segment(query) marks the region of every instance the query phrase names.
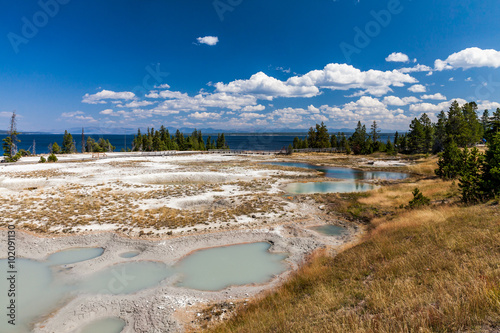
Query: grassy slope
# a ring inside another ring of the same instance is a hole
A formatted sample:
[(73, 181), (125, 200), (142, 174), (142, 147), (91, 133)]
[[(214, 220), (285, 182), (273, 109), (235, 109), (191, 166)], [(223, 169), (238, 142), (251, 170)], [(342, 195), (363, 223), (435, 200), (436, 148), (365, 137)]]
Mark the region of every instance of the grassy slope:
[[(370, 231), (363, 242), (332, 257), (323, 252), (317, 252), (303, 268), (283, 286), (259, 300), (239, 310), (236, 317), (211, 330), (217, 332), (428, 332), (491, 331), (500, 330), (500, 210), (498, 205), (483, 205), (471, 207), (441, 205), (412, 211), (401, 210), (383, 217), (371, 218)], [(364, 206), (373, 208), (376, 202), (392, 203), (407, 202), (410, 186), (399, 185), (375, 192), (370, 196), (359, 196), (355, 204), (357, 210)], [(437, 199), (449, 197), (454, 184), (427, 180), (423, 185), (425, 194)]]

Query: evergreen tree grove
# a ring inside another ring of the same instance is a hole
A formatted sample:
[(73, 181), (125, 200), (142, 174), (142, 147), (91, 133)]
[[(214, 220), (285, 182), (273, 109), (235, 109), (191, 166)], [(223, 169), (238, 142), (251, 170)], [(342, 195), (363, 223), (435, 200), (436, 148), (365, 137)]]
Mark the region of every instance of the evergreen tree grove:
[(148, 129), (146, 134), (142, 134), (139, 128), (133, 140), (132, 149), (134, 151), (161, 151), (176, 150), (185, 151), (190, 150), (199, 151), (197, 150), (203, 151), (211, 149), (227, 149), (229, 148), (225, 139), (224, 134), (218, 134), (217, 140), (213, 140), (211, 136), (208, 136), (206, 142), (205, 142), (201, 131), (195, 129), (190, 136), (185, 136), (180, 130), (176, 130), (175, 135), (170, 135), (169, 130), (162, 125), (159, 130), (155, 130), (154, 128)]

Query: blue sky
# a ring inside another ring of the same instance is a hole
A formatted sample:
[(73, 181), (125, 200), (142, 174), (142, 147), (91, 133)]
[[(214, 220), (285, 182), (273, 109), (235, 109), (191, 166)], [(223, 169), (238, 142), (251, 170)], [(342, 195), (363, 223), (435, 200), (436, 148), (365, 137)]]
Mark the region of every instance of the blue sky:
[(412, 118), (426, 112), (433, 118), (453, 100), (478, 102), (480, 110), (500, 108), (500, 30), (498, 26), (500, 7), (495, 0), (420, 1), (400, 0), (378, 1), (358, 0), (274, 1), (252, 0), (192, 0), (174, 1), (146, 0), (43, 0), (39, 1), (7, 1), (0, 16), (0, 87), (0, 129), (8, 128), (8, 118), (14, 109), (18, 115), (18, 128), (25, 131), (46, 131), (85, 126), (100, 127), (104, 129), (127, 127), (192, 127), (230, 130), (241, 129), (260, 131), (283, 128), (307, 128), (322, 120), (331, 128), (353, 128), (358, 120), (368, 124), (375, 120), (385, 129), (405, 129)]

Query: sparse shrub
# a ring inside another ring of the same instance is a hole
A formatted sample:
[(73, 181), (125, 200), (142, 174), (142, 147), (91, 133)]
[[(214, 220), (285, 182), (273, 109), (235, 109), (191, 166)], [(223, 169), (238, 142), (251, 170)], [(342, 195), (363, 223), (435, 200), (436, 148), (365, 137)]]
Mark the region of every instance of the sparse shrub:
[(415, 188), (412, 193), (414, 197), (413, 198), (409, 203), (408, 208), (412, 209), (417, 208), (424, 206), (429, 205), (430, 201), (430, 199), (426, 197), (422, 194), (418, 188)]
[(47, 160), (46, 159), (44, 156), (41, 156), (39, 160), (39, 163), (46, 163)]
[(29, 156), (31, 155), (31, 152), (29, 151), (23, 150), (25, 149), (21, 149), (20, 148), (19, 153), (22, 157)]
[(57, 162), (58, 160), (57, 156), (53, 153), (49, 155), (47, 159), (48, 162)]

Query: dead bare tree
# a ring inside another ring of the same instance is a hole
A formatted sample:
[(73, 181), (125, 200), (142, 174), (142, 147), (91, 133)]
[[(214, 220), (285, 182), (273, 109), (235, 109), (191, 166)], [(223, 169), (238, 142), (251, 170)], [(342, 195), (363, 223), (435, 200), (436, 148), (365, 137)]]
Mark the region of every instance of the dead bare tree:
[(82, 127), (81, 143), (81, 152), (84, 153), (85, 151), (85, 147), (84, 132), (84, 128)]
[(17, 136), (19, 133), (17, 132), (16, 111), (14, 110), (11, 117), (10, 126), (8, 135), (9, 135), (11, 139), (11, 143), (10, 156), (11, 158), (17, 154), (17, 143), (18, 141)]

